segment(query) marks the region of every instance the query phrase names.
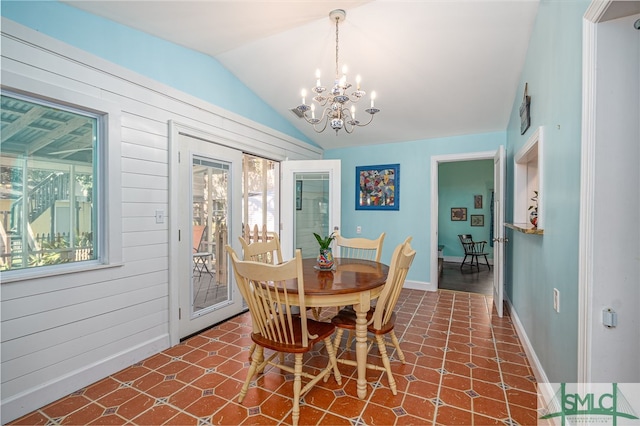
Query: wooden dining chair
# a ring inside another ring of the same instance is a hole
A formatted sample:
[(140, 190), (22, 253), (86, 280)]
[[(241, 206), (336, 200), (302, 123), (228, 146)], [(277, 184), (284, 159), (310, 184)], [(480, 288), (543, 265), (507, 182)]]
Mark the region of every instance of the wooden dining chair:
[(243, 260), (251, 260), (263, 263), (274, 264), (278, 264), (283, 262), (282, 253), (278, 234), (274, 232), (268, 232), (266, 240), (251, 242), (252, 243), (247, 242), (243, 237), (238, 237), (243, 249)]
[[(300, 397), (322, 379), (326, 382), (332, 371), (338, 384), (341, 385), (341, 376), (337, 365), (334, 347), (331, 339), (336, 327), (328, 322), (321, 322), (306, 318), (305, 293), (301, 249), (296, 250), (295, 258), (278, 265), (273, 265), (251, 261), (241, 261), (231, 247), (227, 244), (226, 249), (230, 256), (238, 286), (249, 308), (253, 324), (253, 331), (251, 337), (256, 346), (246, 379), (237, 400), (242, 402), (246, 395), (253, 376), (267, 365), (272, 365), (282, 370), (294, 374), (292, 420), (294, 425), (298, 424), (300, 413)], [(323, 341), (330, 359), (326, 367), (303, 371), (303, 355), (313, 350), (315, 345)], [(294, 366), (289, 365), (276, 361), (276, 356), (281, 353), (294, 354)], [(286, 285), (286, 281), (297, 281), (297, 294), (288, 290)], [(300, 312), (297, 316), (291, 312), (291, 305), (300, 305)], [(265, 348), (275, 352), (265, 359), (264, 354)], [(301, 378), (310, 379), (303, 387)]]
[[(278, 235), (274, 232), (265, 232), (262, 238), (258, 237), (257, 226), (256, 231), (253, 237), (253, 242), (248, 242), (248, 238), (237, 237), (239, 240), (243, 249), (243, 260), (249, 260), (267, 264), (279, 264), (283, 262), (283, 259)], [(249, 355), (250, 360), (255, 349), (255, 342), (250, 348)], [(281, 356), (281, 362), (284, 362), (284, 356)], [(248, 236), (251, 234), (245, 234)]]
[(336, 231), (335, 236), (336, 245), (339, 249), (339, 253), (338, 257), (347, 258), (354, 258), (374, 261), (379, 262), (381, 257), (382, 247), (385, 236), (384, 232), (376, 239), (368, 239), (359, 237), (353, 238), (345, 238)]
[[(367, 313), (367, 327), (368, 333), (372, 334), (377, 344), (383, 366), (367, 362), (367, 368), (386, 372), (388, 377), (389, 385), (393, 395), (397, 395), (397, 386), (392, 373), (386, 346), (394, 347), (398, 357), (404, 365), (405, 358), (394, 331), (396, 316), (394, 309), (405, 281), (407, 274), (415, 256), (415, 250), (410, 246), (410, 237), (402, 243), (397, 246), (393, 253), (387, 280), (374, 308)], [(332, 322), (337, 328), (334, 344), (336, 353), (341, 343), (343, 330), (355, 331), (356, 321), (356, 315), (354, 311), (346, 309), (342, 309), (332, 318)], [(339, 357), (338, 363), (357, 366), (356, 360)], [(386, 334), (391, 338), (391, 344), (385, 341)], [(369, 351), (373, 345), (368, 345)]]
[[(339, 249), (338, 257), (345, 258), (351, 258), (375, 261), (376, 262), (380, 262), (382, 251), (382, 247), (384, 240), (386, 234), (383, 231), (377, 239), (368, 239), (360, 237), (352, 238), (348, 238), (341, 236), (338, 230), (334, 234), (336, 245)], [(349, 337), (349, 345), (353, 336), (353, 332), (350, 332)], [(321, 308), (317, 308), (319, 317)], [(346, 308), (352, 309), (352, 305)]]

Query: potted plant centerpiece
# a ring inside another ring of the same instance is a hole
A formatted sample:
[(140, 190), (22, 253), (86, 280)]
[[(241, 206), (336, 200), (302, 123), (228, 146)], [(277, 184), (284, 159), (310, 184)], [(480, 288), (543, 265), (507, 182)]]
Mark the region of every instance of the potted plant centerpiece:
[(319, 254), (317, 258), (317, 268), (323, 270), (329, 270), (333, 268), (334, 263), (334, 259), (332, 253), (331, 244), (334, 238), (334, 234), (332, 233), (328, 236), (323, 238), (318, 233), (313, 233), (320, 246), (319, 250)]

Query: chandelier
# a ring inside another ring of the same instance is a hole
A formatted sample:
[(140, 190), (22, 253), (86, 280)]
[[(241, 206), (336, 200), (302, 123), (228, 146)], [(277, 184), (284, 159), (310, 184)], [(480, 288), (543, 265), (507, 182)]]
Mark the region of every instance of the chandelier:
[(346, 12), (340, 8), (330, 12), (329, 17), (331, 21), (335, 21), (336, 44), (335, 51), (335, 77), (334, 84), (324, 96), (323, 94), (327, 89), (321, 85), (320, 70), (316, 70), (316, 86), (310, 90), (316, 94), (312, 99), (323, 109), (320, 118), (316, 118), (316, 105), (312, 102), (310, 106), (305, 103), (307, 93), (304, 88), (301, 93), (302, 103), (294, 109), (296, 113), (312, 125), (317, 134), (323, 132), (329, 126), (335, 130), (337, 135), (339, 130), (343, 129), (348, 133), (352, 133), (356, 127), (363, 127), (371, 123), (375, 114), (381, 110), (374, 107), (375, 91), (370, 94), (370, 107), (365, 110), (370, 116), (366, 123), (362, 123), (356, 119), (356, 112), (354, 104), (360, 101), (367, 93), (360, 88), (360, 75), (356, 76), (356, 88), (351, 94), (347, 94), (352, 85), (347, 80), (347, 67), (343, 65), (341, 77), (339, 73), (339, 22), (346, 20)]

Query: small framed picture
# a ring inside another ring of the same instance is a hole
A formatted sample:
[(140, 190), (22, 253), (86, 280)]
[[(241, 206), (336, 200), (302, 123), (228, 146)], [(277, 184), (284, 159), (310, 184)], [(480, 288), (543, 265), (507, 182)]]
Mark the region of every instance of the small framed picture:
[(296, 210), (302, 210), (302, 191), (303, 181), (297, 179), (296, 184)]
[(471, 215), (471, 226), (484, 226), (484, 215)]
[(466, 221), (467, 219), (467, 208), (461, 207), (453, 207), (455, 208), (451, 208), (451, 221)]
[(477, 209), (482, 209), (483, 207), (483, 199), (482, 195), (474, 195), (474, 208)]

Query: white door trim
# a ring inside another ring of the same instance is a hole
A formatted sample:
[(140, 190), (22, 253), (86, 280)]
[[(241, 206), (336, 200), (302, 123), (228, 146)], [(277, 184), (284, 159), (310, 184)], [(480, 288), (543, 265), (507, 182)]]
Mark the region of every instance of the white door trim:
[(595, 1), (591, 4), (584, 17), (583, 25), (582, 116), (580, 213), (579, 225), (578, 288), (578, 312), (577, 381), (581, 383), (590, 383), (591, 359), (591, 309), (593, 282), (592, 264), (589, 260), (593, 254), (593, 237), (594, 225), (593, 221), (594, 197), (595, 136), (596, 108), (595, 96), (596, 92), (596, 24), (606, 10), (610, 2)]
[(431, 156), (431, 232), (430, 281), (426, 289), (428, 291), (437, 291), (438, 287), (438, 216), (438, 207), (439, 203), (438, 196), (438, 167), (440, 163), (475, 160), (493, 160), (497, 150), (489, 151), (454, 154)]

